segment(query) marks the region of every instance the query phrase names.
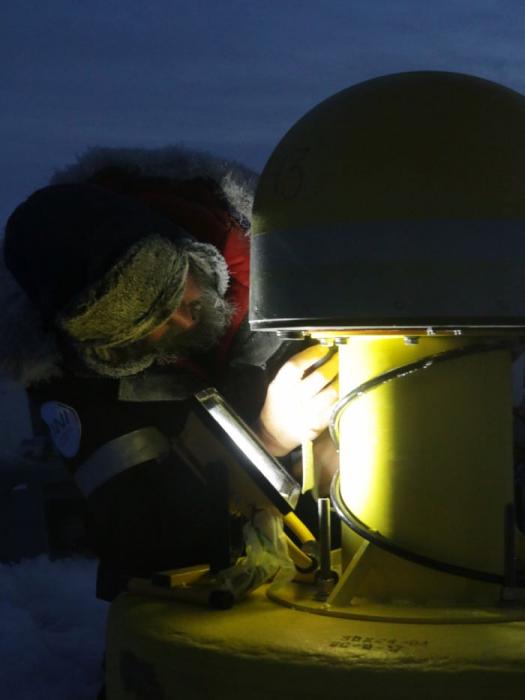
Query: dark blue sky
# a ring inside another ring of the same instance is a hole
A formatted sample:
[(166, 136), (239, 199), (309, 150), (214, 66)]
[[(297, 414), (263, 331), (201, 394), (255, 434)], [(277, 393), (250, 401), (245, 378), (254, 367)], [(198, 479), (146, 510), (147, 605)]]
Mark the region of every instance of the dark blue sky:
[(490, 78), (525, 93), (525, 1), (515, 0), (225, 0), (17, 0), (0, 8), (1, 159), (0, 222), (30, 191), (46, 183), (54, 168), (70, 162), (87, 147), (95, 145), (159, 146), (180, 142), (237, 158), (260, 170), (281, 135), (307, 110), (329, 95), (358, 81), (389, 72), (420, 69), (458, 70)]

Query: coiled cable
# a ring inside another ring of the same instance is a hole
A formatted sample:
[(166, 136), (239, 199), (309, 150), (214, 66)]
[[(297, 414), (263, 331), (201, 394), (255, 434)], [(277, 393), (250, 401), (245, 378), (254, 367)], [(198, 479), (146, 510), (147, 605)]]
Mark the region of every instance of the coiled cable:
[[(388, 552), (420, 565), (448, 573), (481, 581), (504, 585), (505, 576), (444, 562), (412, 551), (399, 545), (359, 520), (344, 502), (340, 492), (339, 469), (333, 477), (330, 494), (333, 505), (340, 519), (361, 537)], [(337, 448), (339, 447), (339, 426), (342, 415), (351, 402), (372, 390), (388, 382), (408, 377), (415, 373), (452, 360), (483, 353), (506, 350), (510, 347), (508, 343), (480, 343), (457, 349), (446, 351), (425, 357), (420, 360), (391, 369), (361, 384), (346, 394), (335, 404), (330, 417), (329, 429), (331, 437)], [(520, 580), (518, 585), (525, 585), (525, 581)]]

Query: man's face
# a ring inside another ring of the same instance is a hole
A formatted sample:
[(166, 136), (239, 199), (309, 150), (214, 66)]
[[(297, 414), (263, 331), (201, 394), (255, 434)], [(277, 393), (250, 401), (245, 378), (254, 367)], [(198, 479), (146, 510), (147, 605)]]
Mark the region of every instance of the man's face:
[(175, 310), (167, 321), (155, 329), (146, 337), (154, 343), (160, 342), (168, 335), (175, 337), (186, 332), (195, 327), (199, 320), (202, 303), (203, 291), (191, 272), (188, 272), (182, 297), (179, 306)]
[(205, 352), (215, 345), (225, 331), (230, 320), (232, 312), (231, 306), (220, 296), (213, 286), (207, 284), (205, 280), (200, 280), (190, 271), (187, 276), (181, 301), (168, 320), (151, 332), (142, 342), (144, 350), (155, 355), (160, 362), (166, 361), (193, 353)]
[(167, 320), (141, 339), (128, 344), (101, 351), (84, 351), (83, 358), (87, 365), (98, 373), (110, 376), (124, 376), (137, 373), (154, 363), (169, 364), (183, 357), (189, 357), (202, 354), (214, 347), (226, 331), (234, 310), (232, 305), (217, 291), (215, 282), (200, 270), (188, 271), (180, 303)]

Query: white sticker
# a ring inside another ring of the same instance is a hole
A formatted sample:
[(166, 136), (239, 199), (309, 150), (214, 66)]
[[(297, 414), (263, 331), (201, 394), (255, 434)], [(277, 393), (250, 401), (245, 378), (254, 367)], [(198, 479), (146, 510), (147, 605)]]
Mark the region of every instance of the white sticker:
[(52, 440), (55, 447), (64, 457), (71, 458), (75, 456), (79, 449), (81, 437), (81, 424), (80, 419), (76, 411), (71, 407), (56, 401), (51, 401), (43, 404), (41, 408), (41, 416), (49, 428)]

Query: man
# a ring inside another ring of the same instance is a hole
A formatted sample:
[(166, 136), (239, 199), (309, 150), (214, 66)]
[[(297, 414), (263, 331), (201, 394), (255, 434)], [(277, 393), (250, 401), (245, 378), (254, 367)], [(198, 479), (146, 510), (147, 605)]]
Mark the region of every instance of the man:
[[(181, 431), (188, 414), (188, 399), (198, 390), (214, 384), (257, 431), (274, 456), (285, 456), (305, 438), (316, 438), (326, 426), (328, 412), (337, 395), (335, 360), (303, 378), (306, 369), (324, 354), (323, 348), (308, 348), (289, 360), (291, 350), (272, 334), (251, 334), (247, 322), (249, 269), (249, 218), (255, 176), (241, 166), (176, 148), (155, 151), (97, 149), (55, 177), (52, 185), (34, 193), (8, 219), (3, 250), (6, 266), (28, 298), (26, 310), (10, 310), (7, 335), (10, 352), (4, 359), (3, 368), (27, 387), (36, 422), (50, 431), (55, 447), (66, 460), (88, 502), (91, 536), (100, 561), (98, 595), (111, 600), (133, 575), (149, 575), (154, 570), (197, 563), (210, 557), (210, 535), (216, 527), (215, 496), (189, 467), (173, 456), (170, 441)], [(289, 400), (287, 409), (301, 419), (292, 426), (281, 417), (283, 392)]]

